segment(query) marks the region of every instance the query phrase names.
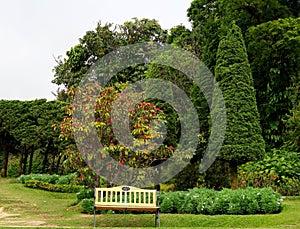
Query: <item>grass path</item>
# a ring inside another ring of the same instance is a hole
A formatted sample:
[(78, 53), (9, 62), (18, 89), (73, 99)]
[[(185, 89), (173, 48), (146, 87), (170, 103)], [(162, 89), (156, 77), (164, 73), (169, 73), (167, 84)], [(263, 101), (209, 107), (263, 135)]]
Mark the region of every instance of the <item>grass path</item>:
[[(76, 198), (75, 194), (68, 194), (48, 192), (40, 190), (26, 188), (21, 184), (17, 183), (14, 179), (0, 179), (0, 227), (17, 227), (17, 226), (34, 228), (39, 227), (80, 228), (93, 227), (93, 216), (89, 215), (81, 214), (78, 206), (71, 207)], [(188, 228), (192, 227), (203, 228), (300, 228), (300, 197), (294, 197), (284, 199), (284, 209), (280, 214), (268, 215), (228, 216), (230, 215), (205, 216), (203, 215), (189, 215), (161, 214), (161, 226), (172, 228), (177, 227)], [(97, 215), (97, 226), (102, 228), (109, 227), (134, 227), (145, 228), (154, 226), (154, 214), (125, 214), (117, 215), (111, 214)]]

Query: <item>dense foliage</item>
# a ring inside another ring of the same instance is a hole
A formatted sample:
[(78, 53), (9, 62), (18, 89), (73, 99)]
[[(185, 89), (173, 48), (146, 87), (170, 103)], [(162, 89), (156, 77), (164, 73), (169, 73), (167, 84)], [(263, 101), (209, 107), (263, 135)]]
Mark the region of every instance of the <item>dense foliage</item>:
[[(227, 115), (226, 132), (226, 137), (219, 156), (222, 159), (229, 162), (231, 171), (231, 186), (234, 190), (238, 188), (237, 171), (237, 166), (246, 162), (259, 159), (265, 153), (264, 149), (265, 145), (261, 133), (261, 129), (259, 123), (259, 116), (256, 103), (255, 93), (253, 85), (253, 80), (250, 67), (247, 56), (245, 44), (239, 27), (234, 24), (229, 29), (227, 34), (220, 42), (217, 54), (217, 61), (215, 71), (215, 75), (216, 79), (219, 83), (225, 102)], [(212, 112), (216, 112), (213, 108)]]
[(39, 189), (48, 191), (53, 192), (74, 193), (77, 193), (81, 191), (86, 189), (85, 183), (82, 179), (82, 177), (80, 177), (75, 173), (71, 174), (65, 175), (60, 176), (56, 174), (51, 175), (49, 174), (37, 174), (21, 175), (18, 179), (18, 181), (22, 183), (25, 187)]
[[(201, 129), (197, 150), (192, 158), (181, 158), (191, 162), (184, 170), (162, 187), (172, 190), (185, 190), (195, 187), (206, 187), (220, 190), (224, 187), (230, 187), (229, 171), (235, 179), (231, 179), (231, 188), (237, 188), (237, 166), (241, 164), (239, 174), (239, 187), (271, 187), (284, 195), (299, 195), (300, 189), (299, 174), (300, 150), (300, 72), (299, 67), (300, 41), (299, 0), (248, 0), (244, 1), (232, 0), (193, 0), (186, 14), (193, 25), (191, 30), (179, 25), (167, 31), (162, 28), (156, 20), (135, 18), (120, 25), (98, 23), (94, 30), (87, 31), (77, 44), (70, 48), (64, 58), (59, 57), (55, 66), (53, 83), (64, 86), (63, 90), (57, 92), (57, 101), (36, 100), (32, 101), (0, 101), (0, 165), (2, 177), (34, 173), (65, 174), (77, 172), (76, 176), (80, 177), (80, 183), (91, 187), (111, 184), (95, 173), (95, 166), (88, 167), (77, 148), (73, 136), (73, 131), (77, 124), (73, 118), (74, 104), (72, 100), (76, 89), (84, 75), (97, 60), (120, 46), (144, 42), (168, 43), (192, 52), (204, 62), (215, 75), (223, 91), (226, 102), (228, 121), (225, 143), (215, 163), (203, 174), (199, 174), (199, 165), (209, 140), (211, 119), (209, 105), (200, 89), (181, 72), (168, 67), (152, 63), (139, 65), (128, 68), (116, 74), (105, 88), (100, 88), (104, 93), (96, 100), (95, 120), (93, 124), (97, 129), (98, 136), (107, 151), (118, 162), (114, 172), (125, 165), (139, 167), (156, 165), (172, 156), (176, 148), (181, 129), (179, 117), (170, 105), (161, 101), (153, 100), (142, 101), (130, 113), (130, 133), (134, 138), (134, 146), (141, 146), (163, 137), (150, 123), (160, 119), (165, 124), (168, 132), (160, 148), (150, 147), (148, 151), (133, 151), (118, 142), (112, 128), (111, 107), (114, 101), (128, 99), (121, 96), (123, 89), (130, 83), (149, 78), (159, 78), (167, 80), (181, 88), (190, 98), (196, 108)], [(55, 178), (49, 176), (46, 180), (27, 182), (34, 186)], [(66, 185), (70, 180), (66, 177), (62, 177), (59, 185)], [(194, 211), (200, 213), (202, 208), (188, 204)], [(241, 207), (236, 205), (230, 214)], [(268, 212), (261, 206), (259, 212)], [(202, 211), (213, 211), (211, 207)], [(258, 207), (254, 204), (249, 211)], [(166, 209), (172, 206), (165, 203)], [(87, 96), (85, 102), (91, 102)], [(89, 209), (89, 200), (85, 204)], [(89, 134), (89, 128), (84, 129)], [(264, 147), (267, 152), (264, 156)]]
[(176, 213), (199, 214), (206, 214), (210, 215), (221, 214), (262, 214), (277, 213), (282, 210), (282, 200), (281, 195), (270, 188), (264, 188), (260, 189), (256, 188), (251, 188), (236, 190), (224, 189), (220, 191), (216, 191), (209, 189), (203, 189), (195, 188), (188, 191), (181, 191), (164, 193), (160, 195), (161, 211), (167, 213)]
[(255, 27), (251, 27), (247, 34), (249, 59), (254, 79), (254, 86), (257, 92), (257, 101), (260, 114), (263, 131), (263, 135), (270, 148), (283, 146), (285, 127), (283, 120), (290, 111), (299, 101), (298, 93), (300, 82), (299, 71), (300, 47), (300, 18), (286, 18), (268, 22)]
[(27, 180), (24, 185), (25, 187), (39, 189), (52, 192), (71, 193), (76, 193), (85, 188), (84, 187), (84, 186), (75, 185), (61, 184), (52, 184), (45, 182), (34, 180)]
[[(25, 101), (12, 100), (12, 101), (0, 100), (0, 141), (2, 161), (2, 166), (1, 176), (3, 177), (7, 176), (8, 166), (14, 167), (12, 175), (20, 176), (22, 174), (34, 172), (60, 172), (61, 164), (60, 165), (62, 159), (60, 154), (65, 148), (66, 143), (60, 141), (58, 137), (60, 133), (59, 130), (54, 130), (53, 125), (58, 124), (62, 121), (65, 114), (65, 109), (66, 103), (57, 101), (46, 101), (46, 99), (39, 99), (41, 100)], [(18, 157), (19, 159), (16, 165), (13, 159), (13, 157)], [(9, 159), (12, 159), (13, 164), (9, 164)]]
[[(67, 151), (69, 167), (80, 172), (87, 171), (100, 167), (99, 160), (104, 160), (109, 156), (119, 163), (115, 167), (112, 163), (105, 165), (108, 167), (101, 170), (106, 172), (108, 182), (112, 182), (115, 179), (121, 180), (121, 176), (126, 176), (118, 171), (125, 165), (135, 168), (152, 166), (169, 158), (173, 153), (175, 149), (172, 145), (167, 145), (161, 141), (162, 135), (160, 131), (159, 121), (164, 122), (164, 113), (160, 108), (151, 103), (143, 101), (135, 105), (130, 99), (130, 95), (122, 93), (122, 89), (127, 85), (119, 84), (114, 87), (96, 88), (101, 90), (101, 95), (96, 99), (95, 110), (95, 119), (93, 124), (81, 122), (72, 116), (74, 109), (84, 109), (84, 107), (77, 107), (73, 104), (67, 107), (67, 113), (69, 114), (60, 125), (61, 130), (61, 138), (66, 139), (73, 139), (73, 134), (72, 130), (77, 131), (77, 134), (83, 132), (84, 136), (92, 131), (94, 126), (96, 128), (98, 140), (102, 143), (104, 149), (99, 152), (86, 152), (89, 155), (84, 158), (85, 152), (81, 152), (79, 152), (75, 144), (69, 145)], [(116, 117), (112, 118), (111, 110), (116, 101), (122, 107), (125, 101), (132, 102), (132, 109), (127, 113), (121, 113), (116, 115), (122, 115), (129, 116), (129, 124), (130, 133), (117, 132), (120, 128), (113, 130), (113, 125), (116, 120), (124, 120), (124, 118)], [(116, 133), (126, 139), (125, 133), (129, 135), (128, 138), (133, 136), (133, 143), (134, 151), (124, 143), (120, 143), (117, 138)], [(82, 97), (85, 98), (85, 104), (93, 104), (92, 98), (89, 94), (91, 89), (88, 86)], [(137, 179), (142, 179), (138, 173), (136, 177), (132, 177), (132, 182)], [(93, 168), (88, 169), (87, 162), (93, 163)], [(136, 93), (137, 98), (140, 98), (142, 93)], [(161, 142), (161, 145), (154, 144), (157, 142)], [(88, 119), (84, 115), (83, 120)], [(82, 140), (77, 138), (77, 142)]]
[(299, 156), (296, 152), (292, 152), (284, 150), (274, 150), (267, 153), (265, 157), (260, 161), (250, 162), (246, 164), (241, 167), (239, 172), (240, 180), (240, 187), (249, 187), (249, 186), (261, 188), (264, 187), (271, 187), (283, 195), (288, 196), (293, 196), (300, 195), (300, 163)]

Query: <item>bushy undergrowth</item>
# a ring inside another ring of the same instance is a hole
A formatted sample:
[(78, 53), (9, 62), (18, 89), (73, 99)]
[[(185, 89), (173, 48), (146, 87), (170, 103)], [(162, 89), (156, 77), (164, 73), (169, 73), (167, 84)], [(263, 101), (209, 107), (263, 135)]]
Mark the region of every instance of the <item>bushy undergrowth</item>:
[(86, 188), (81, 183), (79, 178), (77, 176), (76, 173), (60, 176), (55, 174), (51, 175), (47, 174), (36, 174), (22, 175), (18, 178), (19, 182), (23, 183), (26, 187), (34, 188), (49, 191), (55, 192), (74, 193), (78, 192)]
[(33, 180), (39, 181), (51, 184), (62, 184), (75, 185), (79, 184), (78, 179), (75, 178), (77, 177), (76, 173), (73, 173), (71, 174), (60, 176), (56, 174), (51, 175), (49, 174), (37, 174), (21, 175), (18, 179), (21, 183), (25, 183), (26, 181)]
[(77, 199), (77, 203), (78, 203), (85, 199), (90, 199), (94, 198), (94, 190), (92, 189), (83, 189), (79, 191), (76, 195)]
[(237, 214), (241, 215), (248, 214), (256, 214), (277, 213), (282, 210), (282, 200), (281, 196), (278, 192), (274, 192), (271, 188), (264, 188), (260, 189), (256, 188), (251, 188), (236, 190), (224, 189), (220, 191), (216, 191), (211, 189), (200, 188), (195, 188), (188, 191), (182, 192), (181, 191), (165, 193), (160, 193), (161, 205), (160, 203), (161, 212), (168, 213), (178, 213), (201, 214), (213, 215), (220, 214)]
[(81, 211), (82, 213), (93, 214), (94, 212), (94, 200), (93, 198), (89, 198), (87, 199), (83, 199), (81, 203)]
[(76, 193), (85, 188), (84, 187), (84, 186), (77, 185), (61, 184), (54, 184), (36, 180), (26, 180), (24, 184), (25, 186), (26, 187), (39, 189), (53, 192), (72, 193)]
[(285, 196), (300, 196), (300, 160), (299, 155), (295, 152), (291, 152), (282, 150), (274, 149), (265, 156), (261, 161), (251, 162), (245, 164), (240, 167), (239, 175), (240, 185), (241, 188), (250, 187), (248, 186), (260, 188), (265, 187), (269, 187)]

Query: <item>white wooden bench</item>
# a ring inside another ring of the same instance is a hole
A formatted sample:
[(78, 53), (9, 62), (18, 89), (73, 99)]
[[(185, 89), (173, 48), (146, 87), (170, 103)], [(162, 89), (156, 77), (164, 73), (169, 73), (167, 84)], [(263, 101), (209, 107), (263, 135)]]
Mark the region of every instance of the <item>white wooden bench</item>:
[(151, 211), (155, 212), (155, 227), (156, 225), (160, 226), (160, 222), (158, 201), (157, 190), (142, 189), (130, 186), (116, 186), (118, 187), (106, 188), (95, 188), (94, 216), (94, 227), (96, 227), (96, 210), (113, 210), (146, 211)]

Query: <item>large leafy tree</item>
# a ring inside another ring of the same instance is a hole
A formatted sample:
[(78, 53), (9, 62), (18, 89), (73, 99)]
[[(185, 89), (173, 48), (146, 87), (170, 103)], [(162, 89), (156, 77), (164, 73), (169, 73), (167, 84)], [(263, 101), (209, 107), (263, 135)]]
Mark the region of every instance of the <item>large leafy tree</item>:
[(299, 60), (300, 58), (300, 18), (287, 18), (268, 22), (255, 27), (250, 28), (247, 35), (249, 41), (248, 48), (249, 59), (254, 79), (254, 85), (257, 91), (257, 101), (260, 114), (264, 137), (270, 147), (280, 147), (283, 142), (282, 136), (284, 132), (284, 126), (283, 119), (297, 103), (294, 97), (295, 93), (294, 89), (298, 87), (300, 80)]
[[(286, 1), (270, 0), (248, 0), (244, 1), (236, 0), (231, 1), (223, 0), (194, 0), (188, 10), (188, 15), (189, 19), (192, 23), (193, 29), (193, 33), (197, 34), (199, 41), (198, 41), (202, 55), (202, 60), (212, 71), (216, 63), (216, 56), (218, 45), (220, 41), (220, 38), (227, 34), (222, 27), (222, 24), (227, 24), (234, 19), (236, 23), (242, 30), (244, 36), (249, 27), (258, 25), (270, 21), (293, 16), (297, 17), (294, 9), (299, 9), (299, 3)], [(247, 39), (245, 43), (248, 43)]]
[[(66, 52), (66, 58), (57, 60), (57, 66), (54, 67), (55, 78), (52, 82), (59, 85), (63, 85), (67, 89), (78, 86), (83, 76), (92, 65), (100, 58), (122, 45), (127, 45), (142, 42), (149, 42), (151, 41), (161, 43), (165, 43), (167, 36), (167, 31), (162, 29), (158, 22), (155, 20), (134, 18), (132, 21), (128, 21), (121, 25), (106, 24), (104, 25), (98, 24), (95, 30), (87, 31), (83, 38), (79, 38), (79, 43)], [(133, 81), (141, 78), (146, 68), (145, 66), (137, 66), (139, 67), (126, 69), (118, 74), (113, 80), (120, 82)], [(131, 75), (130, 79), (127, 76)]]
[[(238, 165), (246, 163), (247, 161), (256, 160), (264, 155), (264, 141), (261, 134), (261, 129), (259, 121), (259, 114), (257, 108), (253, 80), (245, 46), (241, 31), (239, 27), (233, 23), (229, 29), (227, 34), (221, 41), (218, 48), (217, 57), (217, 64), (215, 70), (215, 76), (222, 91), (225, 102), (227, 115), (226, 134), (225, 140), (219, 155), (221, 159), (228, 161), (230, 166), (231, 186), (232, 189), (237, 189), (238, 185), (238, 175), (237, 173)], [(212, 112), (218, 112), (213, 110)]]
[(285, 126), (286, 126), (285, 141), (285, 147), (292, 151), (294, 151), (298, 152), (299, 159), (300, 157), (300, 101), (296, 107), (294, 108), (286, 121)]
[[(90, 134), (95, 127), (97, 131), (97, 137), (96, 141), (100, 141), (103, 146), (103, 151), (96, 147), (94, 152), (79, 150), (74, 143), (70, 144), (65, 152), (68, 157), (67, 163), (69, 167), (86, 174), (88, 171), (95, 181), (95, 186), (99, 185), (99, 172), (104, 172), (106, 176), (107, 181), (111, 182), (117, 179), (120, 180), (123, 174), (119, 171), (124, 164), (134, 168), (143, 168), (156, 165), (170, 157), (175, 149), (172, 145), (168, 145), (161, 141), (163, 137), (158, 120), (164, 121), (165, 117), (163, 112), (160, 108), (149, 102), (142, 101), (136, 105), (127, 113), (121, 112), (113, 118), (112, 114), (113, 104), (117, 103), (122, 107), (125, 103), (130, 103), (130, 95), (122, 92), (127, 84), (117, 84), (114, 86), (100, 87), (87, 85), (85, 89), (77, 91), (84, 100), (83, 104), (73, 104), (66, 107), (68, 115), (60, 125), (61, 131), (61, 139), (69, 140), (74, 138), (74, 133), (76, 133), (76, 143), (81, 144), (86, 141), (86, 136)], [(81, 120), (74, 116), (74, 110), (81, 111), (85, 109), (84, 104), (93, 104), (95, 106), (94, 123), (88, 123), (84, 122), (88, 117), (84, 115)], [(124, 119), (124, 115), (129, 117), (130, 122), (128, 123), (130, 131), (129, 133), (119, 132), (120, 128), (113, 126), (115, 120), (120, 120)], [(129, 138), (133, 137), (133, 144), (130, 148), (126, 143), (118, 141), (121, 134), (126, 141), (126, 133)], [(95, 90), (96, 87), (101, 93), (94, 103), (93, 99), (90, 95), (91, 91)], [(118, 167), (115, 167), (111, 164), (106, 164), (106, 160), (109, 156), (119, 163)], [(135, 182), (138, 178), (139, 180), (143, 174), (136, 174), (136, 176), (131, 178), (131, 182)], [(88, 148), (94, 147), (95, 142), (90, 142)], [(142, 92), (138, 92), (134, 95), (140, 98)], [(93, 172), (87, 167), (93, 165)]]
[(220, 40), (220, 36), (221, 32), (220, 32), (222, 12), (220, 9), (220, 2), (213, 0), (194, 0), (189, 8), (187, 12), (188, 17), (192, 24), (193, 28), (192, 32), (194, 36), (198, 38), (198, 42), (202, 60), (210, 70), (213, 70), (216, 60), (216, 53), (218, 45)]

